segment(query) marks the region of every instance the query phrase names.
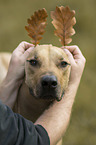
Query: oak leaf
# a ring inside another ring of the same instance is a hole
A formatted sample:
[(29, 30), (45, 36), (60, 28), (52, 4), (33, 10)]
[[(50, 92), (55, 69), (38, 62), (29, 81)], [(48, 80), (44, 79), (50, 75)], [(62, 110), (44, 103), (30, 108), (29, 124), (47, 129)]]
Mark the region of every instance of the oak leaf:
[(42, 38), (42, 34), (43, 35), (45, 31), (46, 23), (47, 19), (46, 21), (47, 16), (48, 16), (46, 11), (45, 8), (42, 9), (35, 12), (34, 11), (34, 16), (33, 14), (29, 20), (28, 18), (28, 26), (25, 26), (26, 31), (27, 29), (28, 35), (34, 40), (30, 41), (36, 46), (38, 43), (39, 45), (39, 40), (43, 39)]
[(75, 12), (74, 10), (71, 11), (68, 6), (66, 7), (60, 6), (62, 7), (56, 7), (55, 11), (52, 11), (51, 14), (51, 18), (53, 19), (52, 23), (56, 29), (54, 33), (55, 33), (56, 36), (60, 37), (61, 44), (64, 46), (70, 43), (72, 40), (70, 37), (75, 34), (75, 30), (73, 29), (73, 25), (75, 25), (76, 21), (75, 16), (74, 18)]

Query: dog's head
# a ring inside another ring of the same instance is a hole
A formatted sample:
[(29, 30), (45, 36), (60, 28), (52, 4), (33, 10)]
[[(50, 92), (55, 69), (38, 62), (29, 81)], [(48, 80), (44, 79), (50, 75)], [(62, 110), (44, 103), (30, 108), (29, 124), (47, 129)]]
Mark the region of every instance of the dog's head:
[(64, 94), (64, 92), (68, 84), (70, 72), (70, 67), (69, 63), (70, 63), (67, 56), (64, 51), (60, 48), (50, 45), (37, 45), (35, 49), (32, 52), (28, 58), (25, 63), (26, 83), (29, 88), (30, 92), (35, 98), (44, 99), (48, 99), (52, 100), (57, 99), (55, 100), (60, 101)]

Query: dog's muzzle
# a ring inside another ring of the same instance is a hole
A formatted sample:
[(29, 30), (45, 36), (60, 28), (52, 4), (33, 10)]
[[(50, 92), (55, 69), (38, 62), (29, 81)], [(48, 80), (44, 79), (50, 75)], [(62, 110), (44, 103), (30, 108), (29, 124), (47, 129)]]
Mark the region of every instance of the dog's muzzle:
[(29, 89), (31, 94), (36, 98), (38, 98), (50, 100), (54, 100), (57, 99), (55, 100), (60, 101), (62, 97), (58, 96), (60, 95), (59, 89), (60, 91), (60, 88), (58, 84), (58, 82), (56, 76), (52, 75), (46, 75), (42, 77), (39, 83), (41, 83), (37, 85), (36, 90), (36, 95), (34, 95), (34, 92), (32, 88)]

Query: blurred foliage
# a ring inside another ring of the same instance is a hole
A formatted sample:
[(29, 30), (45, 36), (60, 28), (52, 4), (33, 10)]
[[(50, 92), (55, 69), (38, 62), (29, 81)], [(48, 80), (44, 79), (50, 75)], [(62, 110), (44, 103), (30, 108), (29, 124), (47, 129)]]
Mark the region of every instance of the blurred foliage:
[(70, 124), (66, 133), (64, 136), (63, 143), (65, 145), (96, 145), (96, 97), (95, 93), (96, 81), (96, 50), (95, 46), (96, 40), (96, 0), (47, 0), (49, 1), (43, 0), (0, 0), (0, 51), (11, 51), (11, 53), (22, 40), (30, 41), (30, 39), (27, 35), (27, 33), (24, 28), (27, 23), (27, 18), (29, 18), (34, 12), (34, 11), (42, 8), (46, 8), (49, 16), (48, 19), (48, 24), (46, 29), (46, 33), (44, 35), (42, 41), (41, 39), (41, 44), (48, 44), (50, 43), (57, 46), (61, 46), (59, 41), (57, 37), (53, 34), (54, 28), (51, 23), (50, 12), (50, 11), (55, 9), (56, 5), (60, 6), (62, 5), (64, 6), (69, 5), (70, 8), (75, 10), (76, 12), (76, 16), (77, 22), (75, 26), (76, 34), (72, 37), (73, 39), (71, 45), (75, 45), (74, 44), (79, 46), (87, 61), (86, 66), (81, 82), (76, 98), (74, 105), (72, 114)]

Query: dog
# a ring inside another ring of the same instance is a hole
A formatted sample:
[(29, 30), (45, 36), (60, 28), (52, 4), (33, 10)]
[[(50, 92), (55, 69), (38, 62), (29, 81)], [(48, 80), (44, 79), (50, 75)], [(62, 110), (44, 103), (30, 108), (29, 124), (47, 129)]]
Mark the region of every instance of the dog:
[(0, 55), (0, 83), (3, 81), (6, 76), (8, 69), (9, 64), (11, 57), (11, 53), (6, 53), (8, 52), (4, 53), (6, 52), (1, 52)]
[[(27, 59), (25, 63), (25, 78), (19, 90), (17, 99), (15, 103), (13, 108), (12, 108), (14, 112), (19, 113), (26, 118), (32, 121), (33, 122), (35, 122), (37, 119), (44, 111), (46, 109), (52, 104), (54, 100), (60, 101), (64, 95), (65, 92), (68, 85), (69, 78), (70, 74), (70, 63), (66, 54), (63, 49), (50, 45), (37, 45)], [(61, 144), (61, 140), (58, 144), (59, 145)]]

